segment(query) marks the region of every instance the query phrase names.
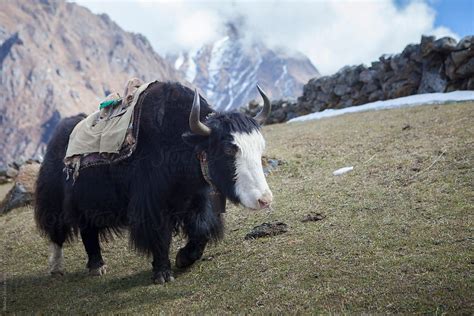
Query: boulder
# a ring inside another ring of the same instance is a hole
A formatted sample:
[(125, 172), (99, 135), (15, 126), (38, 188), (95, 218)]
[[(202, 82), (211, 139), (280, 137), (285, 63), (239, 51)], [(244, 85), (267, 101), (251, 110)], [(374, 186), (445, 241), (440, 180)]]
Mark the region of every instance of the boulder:
[(456, 47), (456, 51), (454, 51), (446, 58), (445, 63), (445, 72), (448, 78), (452, 80), (456, 80), (466, 78), (468, 81), (472, 74), (472, 64), (474, 56), (474, 44), (469, 40), (465, 38), (463, 44)]
[(424, 93), (443, 92), (446, 90), (447, 85), (448, 81), (443, 70), (445, 65), (441, 64), (437, 68), (433, 67), (424, 69), (417, 93), (420, 94)]
[(352, 67), (347, 69), (347, 70), (344, 74), (344, 81), (348, 86), (352, 87), (357, 84), (360, 80), (359, 78), (362, 71), (366, 70), (366, 66), (360, 65), (358, 66)]
[(457, 78), (456, 70), (457, 68), (453, 61), (451, 56), (448, 56), (445, 61), (445, 73), (448, 78), (452, 81), (457, 79), (456, 76)]
[(349, 93), (350, 91), (350, 87), (346, 85), (342, 84), (337, 84), (334, 88), (334, 94), (338, 96), (342, 96)]
[(376, 85), (377, 84), (371, 82), (364, 85), (361, 90), (364, 94), (369, 94), (378, 89), (380, 88)]
[(29, 164), (25, 164), (21, 167), (15, 180), (14, 186), (12, 188), (7, 194), (4, 199), (0, 203), (0, 214), (3, 214), (12, 210), (16, 208), (24, 206), (29, 204), (33, 202), (33, 198), (34, 194), (37, 176), (40, 168), (40, 164), (36, 163)]
[(334, 88), (334, 82), (331, 78), (326, 76), (321, 78), (321, 83), (320, 87), (323, 92), (328, 94), (332, 93), (332, 92)]
[(421, 51), (422, 56), (424, 57), (430, 54), (434, 49), (435, 43), (434, 45), (435, 39), (435, 37), (433, 36), (425, 36), (423, 35), (421, 39), (420, 45)]
[[(301, 116), (299, 115), (295, 112), (291, 111), (290, 110), (287, 114), (286, 119), (289, 120), (290, 120), (296, 117)], [(305, 115), (313, 112), (308, 112), (304, 114), (300, 114), (302, 115)], [(317, 111), (312, 111), (315, 112)]]
[(349, 97), (347, 99), (341, 100), (341, 102), (339, 106), (337, 107), (340, 108), (345, 108), (350, 107), (354, 105), (354, 100)]
[(282, 122), (285, 121), (286, 115), (286, 114), (283, 108), (280, 108), (272, 110), (272, 115), (267, 119), (269, 124)]
[(16, 169), (20, 169), (20, 168), (24, 163), (25, 165), (26, 160), (23, 156), (19, 156), (13, 163), (13, 165)]
[(433, 50), (437, 52), (446, 53), (448, 53), (456, 49), (457, 44), (456, 40), (450, 37), (444, 37), (434, 41)]
[(422, 60), (421, 53), (420, 45), (412, 44), (408, 44), (402, 52), (401, 55), (406, 58), (407, 58), (412, 62), (421, 63)]
[(18, 170), (12, 166), (9, 166), (6, 171), (5, 175), (9, 178), (15, 178), (18, 174)]
[(469, 90), (474, 90), (474, 76), (472, 77), (467, 81), (466, 85), (466, 89)]
[(400, 81), (390, 84), (390, 87), (387, 92), (387, 97), (388, 99), (392, 99), (411, 95), (416, 94), (416, 92), (417, 86), (410, 83), (411, 82), (405, 81)]
[(459, 77), (463, 78), (468, 77), (472, 78), (474, 75), (474, 57), (470, 57), (469, 59), (460, 66), (459, 66), (455, 72), (456, 76)]
[(460, 50), (472, 48), (474, 47), (474, 35), (468, 35), (470, 36), (466, 36), (460, 40), (456, 47), (456, 50)]
[(373, 102), (385, 99), (383, 91), (379, 90), (373, 92), (369, 95), (368, 100), (369, 102)]
[(366, 69), (359, 74), (359, 80), (365, 83), (372, 83), (374, 80), (376, 76), (377, 72), (374, 70)]
[(320, 101), (324, 103), (328, 103), (330, 101), (331, 97), (330, 95), (321, 91), (321, 92), (316, 95), (316, 100)]
[(474, 55), (474, 47), (470, 49), (466, 49), (452, 52), (450, 56), (452, 61), (456, 67), (459, 67), (460, 66), (469, 59), (473, 57)]

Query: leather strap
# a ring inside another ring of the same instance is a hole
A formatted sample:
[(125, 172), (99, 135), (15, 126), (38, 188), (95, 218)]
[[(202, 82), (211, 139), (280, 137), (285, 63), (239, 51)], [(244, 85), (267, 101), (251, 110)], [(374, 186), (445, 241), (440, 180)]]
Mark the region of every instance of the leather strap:
[(210, 177), (208, 164), (207, 155), (205, 151), (201, 151), (197, 156), (200, 162), (201, 171), (203, 176), (205, 180), (211, 187), (210, 198), (211, 206), (214, 212), (217, 214), (225, 213), (226, 203), (226, 198), (217, 188), (212, 182)]

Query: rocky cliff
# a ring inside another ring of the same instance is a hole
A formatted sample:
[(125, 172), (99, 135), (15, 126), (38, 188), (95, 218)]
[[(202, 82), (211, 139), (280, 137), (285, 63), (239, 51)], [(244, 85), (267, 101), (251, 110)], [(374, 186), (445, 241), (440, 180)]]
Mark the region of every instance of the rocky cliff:
[(112, 90), (122, 91), (128, 78), (135, 76), (147, 81), (156, 79), (169, 80), (181, 80), (179, 73), (162, 58), (154, 52), (149, 42), (141, 35), (125, 32), (106, 15), (94, 15), (86, 8), (60, 0), (2, 0), (0, 6), (0, 127), (2, 134), (0, 141), (0, 165), (21, 155), (31, 157), (42, 153), (54, 126), (62, 117), (83, 112), (89, 113), (96, 109), (100, 100)]
[[(383, 55), (369, 67), (362, 65), (345, 67), (334, 75), (311, 79), (304, 87), (302, 96), (298, 98), (297, 102), (283, 101), (275, 101), (269, 123), (284, 122), (294, 117), (328, 109), (336, 109), (359, 105), (369, 102), (391, 99), (410, 95), (435, 92), (447, 92), (457, 90), (474, 90), (474, 36), (467, 36), (458, 42), (452, 38), (446, 37), (437, 40), (433, 37), (423, 36), (420, 44), (413, 44), (406, 46), (402, 53), (394, 55)], [(254, 104), (248, 112), (252, 113), (257, 111)]]
[(307, 57), (296, 52), (291, 54), (281, 50), (268, 48), (260, 42), (250, 42), (239, 33), (239, 27), (229, 22), (225, 35), (218, 41), (204, 45), (201, 49), (193, 52), (185, 52), (179, 55), (166, 57), (184, 77), (200, 89), (214, 107), (219, 110), (236, 110), (246, 105), (249, 101), (259, 97), (255, 84), (260, 83), (271, 99), (290, 98), (296, 99), (302, 93), (304, 84), (311, 78), (318, 77), (319, 73)]

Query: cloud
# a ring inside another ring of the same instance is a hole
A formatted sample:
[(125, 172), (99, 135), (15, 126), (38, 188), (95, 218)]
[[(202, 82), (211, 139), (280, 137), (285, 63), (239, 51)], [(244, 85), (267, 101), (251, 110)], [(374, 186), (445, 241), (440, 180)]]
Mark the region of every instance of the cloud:
[(223, 23), (218, 14), (217, 7), (206, 6), (202, 7), (196, 2), (175, 1), (126, 0), (121, 1), (113, 0), (76, 0), (75, 2), (88, 8), (95, 13), (106, 13), (123, 28), (128, 31), (141, 33), (147, 37), (155, 49), (161, 54), (172, 53), (199, 47), (204, 43), (214, 40), (221, 36), (218, 30)]
[(242, 1), (234, 0), (191, 1), (139, 0), (119, 1), (78, 0), (77, 2), (88, 7), (96, 13), (106, 13), (126, 30), (144, 34), (159, 53), (163, 54), (198, 48), (207, 42), (215, 40), (221, 36), (226, 22), (241, 17), (245, 22), (243, 29), (248, 39), (263, 41), (271, 47), (282, 47), (305, 53), (323, 74), (333, 73), (345, 65), (369, 63), (385, 53), (396, 53), (401, 51), (408, 43), (418, 43), (422, 34), (441, 36), (459, 37), (446, 27), (434, 27), (436, 13), (427, 1), (415, 0), (406, 2), (404, 6), (398, 6), (394, 0), (358, 0), (335, 1), (301, 0), (297, 1), (281, 0)]

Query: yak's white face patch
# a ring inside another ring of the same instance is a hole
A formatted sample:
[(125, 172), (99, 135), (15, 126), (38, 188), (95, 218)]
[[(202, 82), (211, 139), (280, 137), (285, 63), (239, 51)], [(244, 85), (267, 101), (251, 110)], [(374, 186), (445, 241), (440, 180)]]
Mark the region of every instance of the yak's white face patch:
[(231, 133), (234, 139), (233, 143), (239, 147), (239, 151), (236, 155), (235, 168), (236, 166), (236, 194), (239, 198), (241, 203), (246, 207), (254, 209), (259, 209), (262, 207), (258, 200), (263, 201), (269, 205), (272, 199), (272, 193), (269, 188), (264, 175), (262, 167), (262, 155), (265, 148), (265, 141), (262, 135), (257, 129), (250, 133)]

